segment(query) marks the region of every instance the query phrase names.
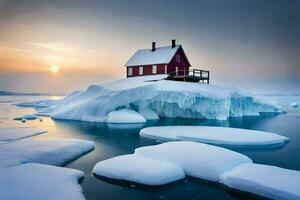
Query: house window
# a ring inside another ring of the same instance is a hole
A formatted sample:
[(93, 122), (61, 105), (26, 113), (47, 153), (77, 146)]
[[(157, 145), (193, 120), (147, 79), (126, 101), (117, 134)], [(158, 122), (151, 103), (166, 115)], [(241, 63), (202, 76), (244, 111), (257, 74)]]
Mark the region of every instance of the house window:
[(152, 74), (157, 74), (157, 65), (153, 65), (152, 68)]
[(180, 62), (180, 55), (176, 55), (176, 62)]
[(128, 70), (128, 76), (132, 76), (132, 67), (129, 67)]
[(141, 65), (139, 68), (139, 75), (143, 75), (143, 67)]

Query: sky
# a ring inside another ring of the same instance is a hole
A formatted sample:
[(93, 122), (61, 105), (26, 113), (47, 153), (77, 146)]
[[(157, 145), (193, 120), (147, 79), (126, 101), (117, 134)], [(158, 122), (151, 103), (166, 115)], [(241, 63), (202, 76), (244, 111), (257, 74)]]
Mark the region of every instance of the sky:
[(125, 69), (124, 64), (137, 49), (144, 48), (151, 48), (151, 42), (155, 41), (158, 46), (171, 45), (171, 39), (175, 39), (184, 49), (193, 68), (211, 70), (211, 83), (220, 85), (236, 87), (243, 90), (268, 93), (300, 93), (300, 0), (199, 0), (195, 1), (189, 0), (86, 0), (0, 0), (0, 90), (5, 90), (21, 92), (34, 92), (67, 93), (72, 91), (85, 89), (88, 85), (101, 83), (125, 77)]

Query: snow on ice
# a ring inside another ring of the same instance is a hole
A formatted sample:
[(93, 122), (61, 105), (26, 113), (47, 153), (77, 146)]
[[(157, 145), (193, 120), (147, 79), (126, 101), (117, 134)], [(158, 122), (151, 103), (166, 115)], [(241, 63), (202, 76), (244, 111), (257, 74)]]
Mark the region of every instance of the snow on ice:
[[(149, 184), (154, 181), (156, 186), (163, 178), (165, 183), (170, 182), (176, 178), (180, 178), (180, 174), (178, 168), (182, 169), (186, 175), (212, 181), (218, 182), (221, 174), (243, 163), (251, 163), (252, 161), (248, 157), (224, 148), (193, 142), (170, 142), (157, 145), (138, 148), (136, 149), (134, 154), (129, 155), (129, 157), (122, 157), (115, 160), (112, 158), (98, 163), (95, 168), (94, 173), (98, 175), (116, 179), (123, 179), (130, 181), (137, 182), (136, 173), (130, 173), (129, 172), (128, 168), (132, 167), (140, 171), (140, 167), (144, 167), (143, 160), (149, 163), (149, 167), (147, 167), (148, 174), (143, 177), (148, 180), (137, 180), (141, 183)], [(169, 172), (164, 175), (160, 172), (160, 176), (158, 177), (149, 178), (151, 174), (157, 173), (160, 168), (159, 165), (163, 166), (163, 162), (171, 163), (179, 167), (176, 168), (171, 165), (165, 165), (162, 169), (164, 172), (172, 169), (173, 176), (170, 175)], [(137, 166), (131, 166), (129, 160), (134, 160), (134, 163), (141, 163)], [(153, 167), (154, 164), (150, 164), (155, 162), (159, 162)], [(111, 167), (114, 163), (117, 166)]]
[(14, 166), (19, 165), (25, 163), (38, 163), (61, 166), (77, 158), (94, 149), (94, 143), (89, 141), (82, 140), (76, 139), (68, 139), (46, 140), (41, 140), (26, 139), (0, 145), (0, 169), (2, 168)]
[(291, 106), (295, 108), (298, 107), (298, 102), (293, 102), (292, 101)]
[(63, 199), (64, 200), (83, 200), (85, 199), (82, 193), (82, 189), (78, 183), (80, 178), (81, 180), (84, 175), (81, 171), (73, 169), (58, 167), (40, 164), (29, 163), (7, 168), (0, 170), (0, 200), (35, 200), (33, 199), (53, 200)]
[[(142, 115), (146, 118), (169, 117), (198, 118), (215, 119), (225, 120), (229, 117), (236, 117), (252, 115), (259, 115), (264, 112), (281, 112), (278, 108), (268, 102), (258, 99), (249, 93), (245, 93), (233, 88), (221, 87), (210, 84), (181, 82), (162, 80), (167, 75), (159, 75), (155, 76), (149, 76), (126, 78), (99, 85), (91, 85), (86, 91), (77, 91), (67, 96), (45, 113), (56, 119), (62, 119), (86, 121), (97, 122), (105, 122), (109, 113), (124, 108), (134, 110)], [(152, 111), (151, 115), (146, 111)]]
[(148, 185), (161, 185), (165, 184), (181, 179), (185, 177), (183, 170), (175, 164), (165, 161), (159, 161), (130, 154), (131, 155), (127, 155), (119, 156), (100, 162), (96, 164), (93, 170), (94, 174), (115, 179), (121, 180), (125, 180), (137, 183)]
[(160, 127), (151, 127), (145, 128), (140, 131), (140, 135), (148, 137), (153, 138), (170, 141), (171, 140), (187, 140), (206, 143), (211, 144), (221, 145), (238, 146), (257, 146), (278, 145), (282, 145), (289, 140), (288, 138), (274, 133), (262, 131), (252, 130), (233, 128), (201, 126), (164, 126)]
[(125, 109), (121, 109), (119, 110), (113, 111), (109, 113), (107, 118), (106, 122), (111, 123), (145, 123), (146, 121), (146, 119), (140, 114), (133, 110)]
[(222, 175), (222, 183), (232, 188), (256, 194), (265, 197), (272, 199), (286, 199), (293, 200), (300, 199), (300, 190), (299, 186), (300, 180), (300, 171), (286, 169), (273, 166), (257, 164), (243, 164), (227, 172)]
[(136, 149), (134, 154), (120, 156), (99, 162), (96, 165), (93, 172), (98, 175), (114, 179), (123, 180), (140, 183), (148, 185), (156, 185), (168, 183), (183, 178), (180, 174), (180, 168), (186, 175), (206, 180), (218, 182), (235, 189), (248, 192), (272, 199), (300, 199), (300, 193), (299, 187), (300, 177), (300, 171), (292, 170), (267, 165), (253, 164), (251, 159), (244, 155), (224, 148), (196, 142), (186, 141), (175, 141), (152, 146), (141, 147)]
[(15, 128), (0, 128), (0, 141), (2, 142), (6, 142), (11, 141), (28, 137), (40, 134), (47, 132), (47, 130), (45, 129), (40, 128), (22, 127), (17, 127)]

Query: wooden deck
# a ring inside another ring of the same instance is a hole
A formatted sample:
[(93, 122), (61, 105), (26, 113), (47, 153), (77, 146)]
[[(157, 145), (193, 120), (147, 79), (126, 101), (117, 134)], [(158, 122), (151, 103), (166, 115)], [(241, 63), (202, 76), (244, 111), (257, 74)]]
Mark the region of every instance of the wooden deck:
[(182, 70), (169, 73), (169, 78), (168, 76), (167, 80), (181, 81), (192, 82), (200, 82), (209, 84), (210, 80), (210, 72), (206, 70), (195, 69), (192, 69), (188, 70)]

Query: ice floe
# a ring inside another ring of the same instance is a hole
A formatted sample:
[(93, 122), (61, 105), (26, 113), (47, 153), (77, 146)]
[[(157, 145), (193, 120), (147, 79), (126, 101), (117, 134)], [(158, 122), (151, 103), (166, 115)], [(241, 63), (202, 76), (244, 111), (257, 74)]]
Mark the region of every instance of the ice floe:
[(187, 140), (206, 143), (211, 144), (221, 145), (238, 146), (260, 146), (277, 145), (281, 145), (288, 141), (289, 138), (273, 133), (269, 132), (243, 129), (223, 127), (197, 126), (163, 126), (161, 127), (151, 127), (145, 128), (140, 131), (140, 135), (153, 138), (170, 141), (171, 140)]
[(298, 102), (293, 102), (292, 101), (291, 106), (295, 108), (299, 106)]
[(256, 194), (265, 197), (272, 199), (286, 199), (293, 200), (300, 199), (300, 171), (286, 169), (273, 166), (257, 164), (243, 164), (238, 166), (232, 170), (227, 172), (222, 175), (222, 183), (232, 188)]
[(145, 158), (133, 154), (127, 155), (119, 156), (100, 162), (94, 167), (93, 172), (94, 174), (102, 176), (120, 180), (124, 180), (136, 183), (147, 185), (161, 185), (165, 184), (181, 179), (185, 177), (183, 170), (175, 164), (165, 161), (159, 161), (147, 158)]
[(33, 114), (25, 114), (27, 115), (22, 115), (24, 116), (14, 118), (14, 120), (18, 120), (24, 122), (26, 122), (28, 120), (34, 120), (39, 119), (41, 122), (42, 120), (43, 119)]
[(145, 123), (146, 121), (144, 117), (140, 114), (133, 110), (125, 109), (121, 109), (119, 110), (113, 111), (109, 113), (107, 118), (106, 122), (111, 123)]
[(7, 141), (11, 141), (28, 137), (40, 134), (47, 132), (47, 130), (42, 128), (21, 127), (20, 127), (16, 127), (12, 128), (0, 128), (0, 141), (2, 142)]
[(188, 176), (221, 183), (231, 188), (255, 194), (261, 196), (273, 199), (300, 199), (300, 193), (299, 187), (300, 179), (300, 172), (295, 170), (291, 170), (268, 165), (254, 164), (251, 159), (244, 155), (224, 148), (196, 142), (186, 141), (175, 141), (156, 145), (137, 148), (134, 154), (120, 156), (99, 162), (94, 168), (93, 172), (97, 175), (112, 179), (123, 180), (149, 185), (157, 185), (169, 183), (175, 180), (179, 180), (185, 176), (180, 174), (180, 169)]
[(73, 169), (52, 166), (39, 164), (28, 163), (17, 166), (6, 168), (0, 170), (0, 200), (36, 200), (40, 199), (47, 200), (56, 200), (60, 199), (67, 200), (83, 200), (85, 199), (82, 193), (82, 189), (78, 182), (82, 179), (84, 175), (81, 171)]
[(53, 106), (57, 104), (62, 100), (60, 99), (48, 99), (44, 100), (33, 101), (21, 102), (14, 105), (16, 105), (20, 107), (30, 107), (41, 108)]
[(164, 143), (157, 145), (143, 147), (135, 149), (135, 154), (142, 157), (165, 161), (171, 162), (181, 167), (184, 171), (186, 175), (198, 178), (212, 181), (219, 182), (219, 178), (222, 173), (227, 171), (243, 163), (253, 162), (252, 160), (246, 156), (242, 154), (220, 147), (199, 143), (183, 141), (178, 142), (172, 142)]
[(259, 115), (264, 112), (270, 112), (275, 113), (280, 112), (279, 109), (270, 103), (259, 99), (249, 93), (242, 92), (234, 88), (222, 87), (210, 84), (181, 82), (162, 80), (163, 76), (144, 76), (142, 77), (127, 78), (100, 85), (91, 85), (87, 90), (75, 92), (67, 96), (51, 109), (50, 114), (52, 118), (60, 119), (76, 120), (98, 122), (105, 122), (109, 113), (124, 108), (140, 111), (143, 116), (147, 119), (147, 113), (145, 114), (142, 110), (150, 110), (160, 117), (206, 118), (207, 119), (219, 119), (223, 120), (229, 117), (238, 117), (252, 115)]
[(94, 149), (94, 143), (89, 141), (82, 140), (76, 139), (67, 139), (45, 140), (41, 140), (25, 139), (13, 142), (0, 145), (0, 168), (2, 168), (19, 165), (25, 163), (40, 163), (45, 164), (56, 165), (60, 166), (65, 164)]
[[(165, 162), (178, 166), (177, 168), (166, 164), (162, 170), (167, 171), (168, 168), (171, 168), (177, 173), (172, 176), (166, 172), (167, 176), (163, 176), (160, 172), (161, 178), (165, 178), (164, 183), (170, 182), (176, 178), (174, 177), (180, 178), (179, 174), (178, 167), (183, 170), (186, 175), (207, 180), (218, 182), (221, 175), (225, 172), (243, 163), (252, 163), (251, 159), (244, 155), (224, 148), (193, 142), (170, 142), (157, 145), (137, 148), (133, 154), (128, 157), (121, 157), (114, 160), (114, 158), (99, 162), (96, 166), (94, 172), (95, 174), (116, 179), (123, 179), (130, 181), (137, 182), (137, 174), (128, 172), (128, 168), (132, 167), (132, 170), (136, 169), (137, 171), (141, 171), (140, 167), (145, 167), (143, 163), (144, 161), (149, 163), (149, 167), (146, 168), (145, 173), (151, 174), (158, 173), (159, 167), (161, 165)], [(156, 176), (152, 179), (146, 180), (139, 180), (139, 184), (143, 182), (149, 184), (156, 179), (156, 186), (159, 182), (159, 180)], [(133, 166), (128, 162), (133, 159), (137, 163), (141, 163), (137, 166)], [(155, 161), (159, 162), (153, 168)], [(117, 166), (111, 167), (114, 163)]]

